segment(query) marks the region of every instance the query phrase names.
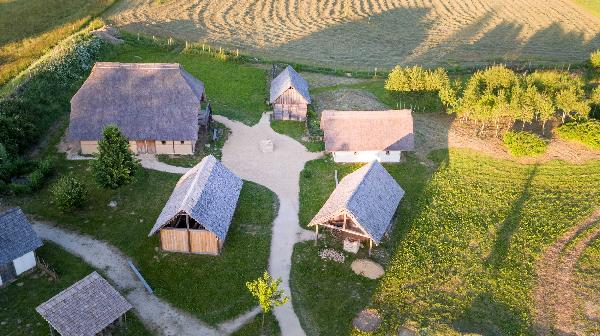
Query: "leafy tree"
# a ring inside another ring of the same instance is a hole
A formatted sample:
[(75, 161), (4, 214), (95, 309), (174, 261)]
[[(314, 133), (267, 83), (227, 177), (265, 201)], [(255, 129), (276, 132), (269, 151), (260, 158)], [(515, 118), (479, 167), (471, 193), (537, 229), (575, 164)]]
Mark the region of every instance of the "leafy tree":
[(54, 201), (58, 208), (65, 212), (74, 210), (84, 204), (88, 197), (88, 191), (84, 184), (77, 179), (71, 176), (66, 176), (59, 179), (52, 188), (51, 191)]
[(596, 51), (591, 53), (590, 58), (590, 62), (592, 66), (593, 67), (597, 69), (600, 68), (600, 50), (598, 50)]
[(135, 173), (139, 167), (139, 162), (129, 148), (129, 143), (127, 138), (122, 135), (116, 125), (109, 125), (104, 128), (103, 133), (103, 139), (98, 142), (98, 152), (95, 156), (96, 158), (92, 162), (92, 171), (97, 181), (102, 187), (107, 188), (115, 189), (132, 181)]
[(269, 312), (274, 308), (283, 305), (288, 302), (289, 298), (285, 296), (283, 290), (278, 289), (282, 279), (273, 279), (269, 273), (265, 271), (262, 277), (260, 277), (250, 282), (246, 282), (246, 286), (252, 295), (252, 296), (256, 298), (262, 310), (262, 322), (261, 329), (264, 328), (264, 322), (265, 314)]
[(588, 103), (584, 100), (583, 93), (575, 88), (568, 88), (560, 91), (556, 94), (556, 106), (561, 110), (562, 114), (562, 123), (564, 123), (568, 117), (573, 117), (576, 119), (587, 119), (589, 115), (591, 109)]

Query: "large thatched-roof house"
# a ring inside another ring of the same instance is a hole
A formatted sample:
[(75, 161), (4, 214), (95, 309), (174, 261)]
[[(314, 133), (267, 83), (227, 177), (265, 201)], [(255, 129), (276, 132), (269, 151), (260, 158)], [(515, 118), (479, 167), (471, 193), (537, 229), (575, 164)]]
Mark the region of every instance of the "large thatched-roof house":
[(193, 154), (198, 136), (199, 126), (207, 126), (210, 121), (210, 106), (205, 103), (205, 85), (182, 68), (180, 64), (145, 63), (135, 64), (104, 62), (98, 62), (94, 66), (90, 75), (71, 101), (70, 123), (68, 132), (69, 140), (80, 142), (82, 155), (97, 152), (97, 143), (102, 137), (102, 130), (106, 125), (115, 124), (130, 141), (130, 148), (134, 153), (169, 154)]
[(308, 105), (311, 104), (311, 98), (309, 94), (309, 89), (308, 82), (289, 65), (271, 82), (269, 103), (273, 106), (273, 118), (287, 120), (305, 120), (306, 118)]
[(411, 110), (363, 111), (348, 111), (324, 110), (321, 116), (321, 127), (324, 132), (325, 151), (332, 153), (335, 162), (368, 162), (375, 160), (382, 162), (399, 162), (401, 158), (401, 152), (414, 150), (413, 120)]
[(14, 279), (21, 274), (35, 267), (36, 263), (35, 250), (42, 246), (42, 242), (33, 229), (30, 223), (20, 208), (12, 208), (0, 214), (0, 286)]
[(379, 244), (383, 236), (390, 228), (397, 207), (405, 192), (379, 162), (373, 161), (343, 178), (323, 206), (309, 224), (309, 226), (315, 226), (318, 238), (319, 227), (338, 231), (348, 238), (357, 241), (368, 240), (371, 249), (372, 243)]
[(166, 251), (195, 253), (202, 254), (219, 254), (223, 245), (236, 208), (243, 181), (210, 154), (184, 175), (177, 183), (173, 192), (149, 234), (149, 236), (159, 232), (161, 248)]
[(132, 308), (131, 304), (102, 277), (96, 272), (94, 272), (69, 287), (36, 308), (37, 312), (50, 324), (51, 331), (56, 331), (63, 336), (90, 336), (110, 334), (110, 329), (121, 321), (123, 316)]

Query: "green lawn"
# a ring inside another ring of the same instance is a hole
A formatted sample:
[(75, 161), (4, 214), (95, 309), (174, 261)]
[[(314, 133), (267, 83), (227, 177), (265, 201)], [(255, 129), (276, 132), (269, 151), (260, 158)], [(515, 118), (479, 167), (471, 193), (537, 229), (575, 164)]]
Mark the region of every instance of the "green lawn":
[(131, 62), (164, 62), (179, 63), (189, 72), (205, 84), (207, 97), (212, 105), (213, 112), (244, 123), (248, 125), (252, 125), (258, 122), (263, 112), (267, 110), (266, 101), (267, 94), (266, 83), (266, 74), (264, 70), (237, 62), (233, 60), (224, 61), (205, 53), (181, 52), (181, 46), (167, 47), (162, 47), (148, 41), (143, 40), (138, 41), (132, 35), (124, 34), (127, 43), (116, 49), (115, 53), (106, 61)]
[(600, 2), (596, 0), (571, 0), (575, 3), (586, 10), (593, 15), (600, 19)]
[(271, 127), (275, 132), (286, 135), (292, 138), (301, 143), (306, 147), (308, 151), (314, 152), (318, 152), (324, 150), (324, 145), (322, 141), (315, 141), (309, 140), (306, 126), (306, 122), (302, 121), (284, 120), (272, 120), (271, 123)]
[[(300, 245), (295, 248), (292, 275), (292, 288), (297, 293), (307, 293), (307, 297), (294, 299), (303, 324), (313, 334), (348, 331), (352, 318), (363, 305), (381, 310), (385, 322), (380, 334), (392, 333), (404, 321), (415, 321), (425, 328), (447, 332), (449, 328), (463, 332), (473, 332), (488, 335), (532, 335), (532, 303), (530, 296), (535, 277), (534, 265), (537, 256), (543, 248), (589, 213), (600, 201), (600, 161), (577, 166), (555, 161), (540, 165), (524, 165), (493, 159), (465, 150), (453, 150), (448, 153), (441, 151), (432, 152), (431, 157), (438, 165), (434, 173), (411, 158), (401, 164), (385, 166), (407, 192), (399, 208), (394, 232), (375, 253), (375, 259), (386, 266), (386, 273), (370, 296), (372, 285), (358, 286), (360, 279), (353, 279), (348, 266), (329, 271), (330, 265), (320, 260), (311, 244)], [(309, 162), (301, 176), (300, 222), (305, 226), (334, 188), (333, 173), (336, 168), (342, 176), (355, 169), (358, 165), (336, 165), (328, 158)], [(324, 318), (332, 314), (329, 302), (345, 302), (356, 297), (361, 299), (352, 302), (352, 308), (335, 313), (334, 318)], [(320, 276), (323, 269), (338, 275)], [(341, 286), (339, 279), (347, 279), (348, 285)]]
[[(37, 254), (57, 273), (59, 280), (54, 281), (37, 269), (19, 278), (14, 282), (0, 289), (0, 335), (10, 336), (49, 335), (49, 328), (47, 322), (36, 312), (35, 308), (75, 282), (90, 274), (95, 270), (78, 258), (64, 251), (60, 247), (46, 241), (43, 247), (37, 250)], [(129, 311), (127, 321), (127, 327), (121, 329), (114, 335), (129, 336), (151, 335), (133, 313)]]
[[(147, 238), (148, 234), (178, 179), (179, 175), (141, 169), (134, 183), (116, 190), (103, 190), (94, 183), (88, 162), (59, 159), (57, 165), (57, 171), (80, 177), (90, 190), (90, 200), (83, 209), (71, 214), (60, 213), (53, 205), (48, 187), (31, 196), (9, 199), (9, 203), (16, 203), (22, 206), (26, 212), (57, 223), (62, 227), (84, 233), (111, 243), (133, 259), (158, 296), (212, 324), (232, 318), (254, 307), (255, 303), (245, 287), (245, 282), (261, 275), (267, 267), (271, 234), (271, 224), (276, 212), (276, 196), (267, 189), (251, 182), (244, 183), (239, 202), (221, 256), (194, 255), (158, 252), (159, 241), (157, 236)], [(113, 199), (119, 204), (115, 210), (106, 205)]]
[(26, 1), (0, 0), (0, 87), (63, 39), (85, 26), (92, 18), (98, 15), (112, 4), (115, 0), (30, 0)]
[(585, 335), (595, 335), (600, 334), (600, 321), (595, 321), (586, 316), (585, 312), (587, 304), (597, 305), (600, 300), (600, 277), (597, 276), (600, 274), (600, 239), (596, 238), (586, 249), (582, 255), (577, 266), (576, 273), (577, 282), (576, 283), (576, 290), (578, 297), (582, 299), (580, 302), (582, 303), (581, 311), (576, 315), (576, 319), (580, 322), (584, 329)]
[(254, 320), (251, 321), (236, 332), (231, 335), (233, 336), (254, 336), (258, 335), (265, 336), (277, 336), (281, 335), (278, 323), (275, 317), (271, 312), (265, 315), (264, 327), (265, 328), (261, 329), (262, 325), (262, 314), (257, 315)]

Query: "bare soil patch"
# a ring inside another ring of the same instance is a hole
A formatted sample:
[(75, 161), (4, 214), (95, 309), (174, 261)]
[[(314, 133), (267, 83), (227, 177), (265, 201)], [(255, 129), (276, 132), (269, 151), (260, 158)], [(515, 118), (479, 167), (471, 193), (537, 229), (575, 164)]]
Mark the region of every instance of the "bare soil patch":
[(353, 261), (351, 265), (352, 270), (357, 274), (364, 276), (370, 279), (377, 279), (384, 275), (384, 270), (382, 266), (375, 262), (367, 259), (358, 259)]
[(342, 89), (324, 91), (313, 95), (313, 104), (318, 113), (324, 110), (332, 109), (341, 110), (383, 110), (388, 108), (382, 103), (371, 93), (360, 89), (356, 89), (340, 88)]
[(361, 331), (366, 332), (372, 332), (376, 331), (381, 324), (382, 320), (379, 314), (376, 310), (372, 309), (365, 309), (357, 314), (353, 321), (354, 327)]
[(533, 292), (535, 328), (538, 335), (578, 335), (577, 330), (574, 325), (574, 317), (579, 301), (575, 293), (573, 275), (576, 264), (583, 251), (592, 240), (600, 236), (600, 209), (597, 209), (594, 213), (567, 232), (544, 251), (537, 263), (537, 283)]

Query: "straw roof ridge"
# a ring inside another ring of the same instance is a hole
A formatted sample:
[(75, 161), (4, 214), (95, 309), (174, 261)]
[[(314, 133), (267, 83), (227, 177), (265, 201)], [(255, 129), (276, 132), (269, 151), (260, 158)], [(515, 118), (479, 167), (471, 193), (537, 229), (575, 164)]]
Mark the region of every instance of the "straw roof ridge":
[(272, 80), (270, 90), (270, 97), (269, 101), (272, 105), (279, 96), (289, 89), (292, 88), (296, 89), (301, 96), (305, 99), (307, 104), (311, 104), (311, 98), (309, 92), (309, 86), (307, 81), (297, 72), (290, 66), (288, 66), (274, 79)]
[(4, 265), (44, 245), (41, 240), (33, 229), (31, 224), (23, 212), (20, 208), (12, 208), (0, 214), (0, 265)]

